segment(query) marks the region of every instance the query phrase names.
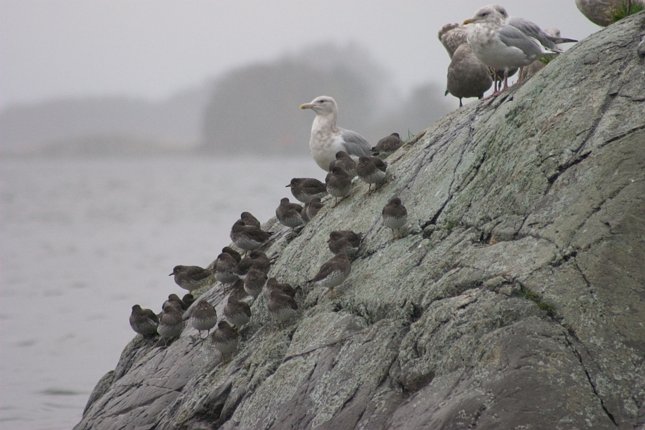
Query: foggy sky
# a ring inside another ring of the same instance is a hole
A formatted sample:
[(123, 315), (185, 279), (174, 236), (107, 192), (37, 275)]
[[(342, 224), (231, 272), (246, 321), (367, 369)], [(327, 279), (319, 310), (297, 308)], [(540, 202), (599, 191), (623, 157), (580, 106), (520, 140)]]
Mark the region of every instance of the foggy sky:
[[(239, 65), (272, 59), (320, 42), (333, 41), (339, 44), (356, 43), (365, 48), (388, 72), (395, 85), (403, 91), (432, 80), (444, 84), (448, 57), (437, 39), (437, 31), (445, 23), (463, 21), (487, 1), (469, 0), (440, 2), (427, 0), (330, 0), (313, 2), (304, 0), (32, 0), (0, 0), (0, 106), (68, 96), (126, 95), (162, 99), (183, 88), (201, 84)], [(578, 12), (574, 0), (545, 0), (537, 2), (509, 0), (503, 3), (511, 15), (531, 19), (544, 28), (559, 27), (563, 36), (581, 39), (600, 29)]]

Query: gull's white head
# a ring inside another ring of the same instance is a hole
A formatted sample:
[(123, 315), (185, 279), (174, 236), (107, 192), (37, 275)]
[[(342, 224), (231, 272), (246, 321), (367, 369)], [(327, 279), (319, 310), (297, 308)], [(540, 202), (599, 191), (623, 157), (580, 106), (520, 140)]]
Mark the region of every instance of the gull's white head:
[(506, 11), (502, 6), (498, 5), (489, 5), (481, 8), (477, 11), (473, 17), (468, 19), (463, 22), (464, 25), (476, 23), (491, 23), (495, 24), (500, 25), (504, 23), (508, 17), (508, 13)]
[(337, 106), (336, 102), (333, 97), (327, 96), (319, 96), (315, 98), (310, 102), (300, 105), (300, 109), (312, 109), (317, 115), (321, 115), (325, 116), (330, 115), (335, 115), (337, 112)]

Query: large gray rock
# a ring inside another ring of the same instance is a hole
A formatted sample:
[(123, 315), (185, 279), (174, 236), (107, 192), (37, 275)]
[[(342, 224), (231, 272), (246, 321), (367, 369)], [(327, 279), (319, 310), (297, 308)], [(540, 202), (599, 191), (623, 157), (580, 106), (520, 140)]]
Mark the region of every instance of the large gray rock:
[[(367, 184), (355, 185), (351, 196), (332, 209), (328, 204), (297, 236), (280, 233), (268, 252), (279, 255), (270, 275), (303, 288), (299, 301), (302, 311), (296, 322), (282, 329), (270, 323), (262, 296), (252, 306), (253, 316), (236, 357), (222, 364), (209, 344), (190, 345), (191, 328), (165, 350), (137, 337), (126, 348), (116, 369), (100, 381), (76, 429), (295, 429), (312, 428), (323, 429), (631, 429), (643, 420), (645, 329), (645, 63), (634, 52), (645, 23), (645, 12), (618, 22), (578, 44), (521, 87), (495, 99), (472, 104), (443, 118), (388, 159), (392, 179), (378, 191), (367, 196)], [(363, 248), (352, 266), (351, 276), (333, 295), (305, 284), (331, 255), (325, 246), (329, 231), (346, 228), (365, 233)], [(408, 236), (395, 241), (380, 220), (381, 209), (392, 195), (399, 195), (408, 209), (411, 226)], [(225, 294), (217, 285), (203, 294), (221, 311)]]

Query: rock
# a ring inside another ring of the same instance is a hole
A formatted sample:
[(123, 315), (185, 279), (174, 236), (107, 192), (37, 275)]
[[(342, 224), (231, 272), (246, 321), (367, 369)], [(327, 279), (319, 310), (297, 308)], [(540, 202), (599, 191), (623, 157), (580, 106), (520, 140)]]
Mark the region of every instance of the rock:
[[(137, 337), (125, 350), (115, 372), (100, 381), (76, 429), (282, 429), (287, 428), (358, 429), (520, 429), (628, 429), (643, 421), (645, 336), (645, 149), (645, 88), (641, 61), (634, 52), (645, 23), (645, 12), (620, 21), (574, 46), (524, 85), (492, 100), (471, 104), (439, 120), (414, 142), (406, 144), (389, 159), (393, 179), (367, 197), (367, 184), (355, 184), (350, 196), (333, 209), (327, 204), (299, 234), (276, 234), (266, 254), (279, 256), (268, 274), (303, 290), (297, 298), (302, 315), (285, 328), (270, 324), (263, 294), (253, 303), (251, 320), (242, 332), (239, 352), (228, 363), (220, 363), (208, 342), (190, 345), (191, 327), (165, 350)], [(348, 279), (330, 296), (305, 284), (331, 256), (326, 243), (330, 231), (345, 229), (365, 233), (363, 242)], [(380, 220), (381, 209), (394, 194), (406, 202), (409, 223), (416, 226), (406, 237), (394, 241)], [(203, 293), (221, 312), (227, 294), (217, 285)], [(586, 62), (592, 52), (598, 62)]]
[(576, 5), (582, 14), (595, 24), (605, 27), (632, 13), (645, 9), (645, 0), (576, 0)]

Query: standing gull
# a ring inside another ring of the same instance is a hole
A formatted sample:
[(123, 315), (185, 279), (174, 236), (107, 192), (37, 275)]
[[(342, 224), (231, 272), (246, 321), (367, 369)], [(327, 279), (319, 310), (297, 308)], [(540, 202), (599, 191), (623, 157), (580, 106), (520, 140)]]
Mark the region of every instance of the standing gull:
[(300, 109), (312, 109), (316, 114), (312, 126), (309, 147), (315, 162), (324, 170), (328, 171), (330, 163), (334, 160), (337, 152), (344, 151), (354, 157), (366, 156), (370, 154), (370, 146), (365, 138), (353, 131), (337, 127), (336, 123), (338, 110), (336, 101), (332, 97), (326, 96), (318, 96), (309, 103), (300, 104)]
[(467, 42), (467, 37), (468, 31), (466, 26), (455, 23), (449, 23), (451, 24), (446, 24), (439, 30), (438, 35), (439, 39), (451, 58), (452, 58), (458, 47)]
[(481, 62), (474, 54), (470, 46), (466, 43), (459, 46), (456, 50), (449, 65), (447, 75), (447, 87), (446, 94), (450, 93), (459, 99), (459, 106), (463, 107), (462, 98), (476, 97), (481, 99), (486, 91), (490, 88), (493, 82), (490, 69)]
[(504, 90), (508, 89), (508, 76), (511, 69), (528, 65), (541, 56), (554, 53), (556, 51), (547, 49), (534, 37), (526, 34), (515, 26), (505, 23), (507, 16), (503, 8), (494, 6), (485, 6), (476, 12), (475, 16), (464, 21), (464, 25), (472, 24), (468, 30), (468, 42), (473, 52), (482, 63), (496, 70), (504, 70)]

